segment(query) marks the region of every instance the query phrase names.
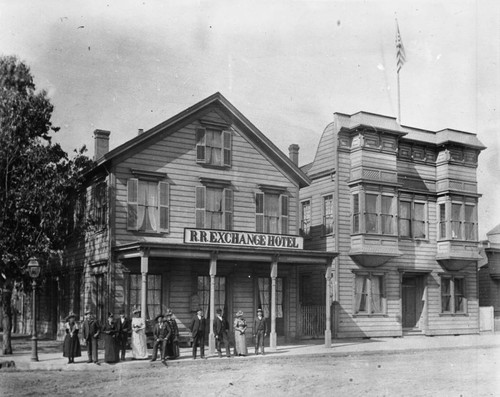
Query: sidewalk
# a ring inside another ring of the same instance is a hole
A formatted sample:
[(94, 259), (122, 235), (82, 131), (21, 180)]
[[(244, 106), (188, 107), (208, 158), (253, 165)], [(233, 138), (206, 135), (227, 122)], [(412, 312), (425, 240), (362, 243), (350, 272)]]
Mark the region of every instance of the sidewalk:
[[(313, 355), (325, 355), (337, 357), (356, 356), (378, 354), (391, 354), (426, 351), (460, 349), (491, 348), (500, 349), (500, 334), (487, 333), (476, 335), (446, 336), (427, 337), (423, 336), (406, 336), (402, 338), (343, 339), (334, 340), (330, 348), (326, 348), (321, 340), (308, 341), (292, 344), (278, 346), (277, 351), (272, 352), (267, 348), (266, 357), (254, 356), (253, 348), (249, 348), (249, 355), (246, 359), (264, 359), (268, 357), (279, 357)], [(112, 365), (102, 363), (104, 352), (99, 350), (99, 355), (102, 365), (86, 364), (86, 350), (82, 346), (82, 357), (77, 358), (75, 364), (67, 365), (67, 359), (62, 357), (62, 342), (40, 340), (38, 344), (38, 362), (31, 362), (31, 352), (28, 348), (29, 337), (24, 337), (27, 338), (20, 343), (20, 349), (14, 351), (14, 355), (4, 356), (0, 355), (0, 362), (14, 361), (16, 370), (50, 370), (87, 371), (102, 370)], [(176, 365), (195, 364), (200, 360), (192, 361), (191, 356), (191, 348), (181, 348), (181, 357), (176, 360), (168, 361), (168, 365)], [(129, 351), (127, 351), (127, 360), (116, 365), (123, 365), (132, 366), (147, 362), (147, 360), (131, 360)], [(218, 359), (217, 356), (207, 355), (208, 359)], [(13, 339), (13, 348), (16, 349), (17, 342)]]

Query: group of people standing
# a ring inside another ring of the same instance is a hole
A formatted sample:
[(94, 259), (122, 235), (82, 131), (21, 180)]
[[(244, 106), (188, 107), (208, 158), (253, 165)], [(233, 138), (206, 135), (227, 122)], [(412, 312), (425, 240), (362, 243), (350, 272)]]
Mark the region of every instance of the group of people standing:
[[(226, 357), (231, 357), (230, 351), (229, 326), (227, 320), (223, 317), (221, 309), (216, 309), (216, 316), (213, 321), (213, 331), (215, 339), (216, 349), (219, 357), (222, 357), (222, 347), (224, 347), (226, 353)], [(196, 314), (191, 321), (190, 329), (193, 337), (192, 354), (192, 358), (196, 359), (198, 346), (200, 350), (200, 357), (205, 359), (204, 349), (205, 327), (206, 325), (202, 309), (198, 309)], [(246, 321), (243, 316), (245, 314), (240, 310), (235, 315), (235, 319), (233, 324), (234, 334), (234, 356), (246, 356), (248, 353), (246, 336), (246, 332), (248, 327)], [(253, 337), (255, 344), (255, 355), (259, 354), (259, 348), (261, 354), (264, 355), (264, 339), (267, 335), (267, 323), (263, 315), (262, 309), (259, 308), (253, 324)]]
[[(102, 325), (93, 317), (90, 311), (86, 312), (82, 327), (83, 338), (87, 348), (88, 359), (87, 363), (99, 364), (98, 353), (98, 340), (102, 337), (104, 344), (104, 363), (114, 363), (125, 360), (125, 355), (129, 334), (131, 338), (132, 359), (145, 359), (149, 357), (147, 348), (146, 325), (141, 316), (141, 310), (135, 309), (132, 320), (126, 317), (124, 311), (120, 312), (119, 318), (115, 320), (114, 316), (109, 312), (106, 324)], [(155, 340), (153, 350), (153, 362), (156, 357), (157, 347), (160, 343), (162, 347), (161, 354), (162, 362), (166, 357), (175, 358), (179, 357), (178, 339), (179, 331), (171, 310), (168, 310), (165, 316), (161, 315), (156, 318), (161, 327), (155, 326), (153, 334)], [(74, 363), (74, 357), (81, 357), (81, 348), (79, 334), (79, 327), (75, 320), (75, 314), (71, 313), (66, 317), (65, 330), (66, 335), (63, 344), (63, 356), (68, 358), (68, 364)], [(157, 334), (157, 328), (163, 329), (161, 335)], [(168, 329), (167, 334), (163, 331)]]
[[(114, 363), (125, 360), (125, 355), (129, 334), (131, 338), (132, 359), (148, 359), (146, 325), (139, 309), (134, 309), (132, 320), (128, 319), (122, 310), (117, 320), (110, 312), (105, 324), (101, 325), (88, 310), (85, 314), (85, 318), (82, 324), (82, 335), (87, 348), (88, 359), (87, 363), (99, 364), (98, 355), (98, 340), (102, 337), (104, 344), (104, 363)], [(153, 328), (153, 349), (151, 361), (157, 361), (159, 349), (161, 362), (166, 365), (166, 358), (172, 359), (179, 357), (179, 330), (171, 310), (167, 310), (166, 315), (160, 314), (155, 318), (155, 324)], [(68, 358), (68, 364), (74, 363), (74, 359), (81, 356), (79, 329), (75, 314), (71, 313), (66, 317), (65, 330), (66, 335), (63, 344), (63, 356)], [(205, 358), (205, 343), (206, 323), (202, 309), (198, 309), (189, 326), (192, 336), (192, 358), (196, 359), (198, 346), (200, 351), (200, 358)], [(223, 316), (221, 309), (216, 309), (216, 316), (213, 321), (213, 328), (218, 356), (222, 358), (222, 347), (225, 347), (226, 357), (231, 357), (230, 350), (229, 325), (227, 320)], [(233, 325), (234, 333), (234, 356), (244, 356), (248, 355), (246, 332), (248, 327), (241, 310), (236, 313)], [(264, 340), (268, 333), (266, 320), (263, 316), (263, 310), (259, 308), (253, 324), (253, 337), (255, 344), (255, 354), (264, 354)]]

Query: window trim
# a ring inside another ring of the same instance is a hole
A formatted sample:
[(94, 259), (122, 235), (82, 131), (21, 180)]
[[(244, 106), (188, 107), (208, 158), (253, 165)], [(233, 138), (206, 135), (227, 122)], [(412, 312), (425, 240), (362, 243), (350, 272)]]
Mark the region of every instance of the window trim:
[[(397, 216), (395, 205), (397, 197), (395, 192), (388, 192), (372, 190), (358, 190), (351, 193), (352, 198), (351, 203), (352, 214), (351, 219), (351, 226), (352, 234), (364, 234), (386, 236), (396, 237), (398, 235), (396, 222)], [(386, 214), (382, 213), (382, 197), (391, 197), (391, 214)], [(391, 233), (383, 233), (382, 217), (389, 215), (391, 218)], [(367, 212), (367, 197), (368, 195), (376, 197), (375, 208), (375, 212)], [(375, 215), (375, 231), (367, 231), (367, 215)], [(356, 230), (356, 216), (357, 218), (358, 227)]]
[[(207, 124), (207, 127), (197, 127), (195, 133), (195, 141), (196, 163), (209, 167), (220, 168), (228, 168), (232, 166), (232, 131), (221, 126)], [(221, 134), (221, 144), (220, 148), (221, 152), (221, 159), (220, 164), (216, 164), (207, 160), (207, 147), (212, 147), (207, 145), (207, 132), (209, 131), (217, 132)]]
[[(438, 232), (438, 241), (444, 241), (448, 240), (455, 241), (478, 242), (478, 205), (477, 200), (466, 196), (461, 197), (455, 196), (446, 196), (445, 198), (437, 202)], [(460, 205), (459, 219), (453, 219), (453, 205)], [(472, 208), (472, 222), (466, 222), (466, 207)], [(469, 239), (466, 233), (466, 225), (471, 225), (472, 229), (472, 239)], [(458, 223), (460, 233), (455, 237), (453, 236), (455, 223)], [(444, 213), (440, 210), (444, 207)], [(445, 236), (441, 235), (444, 230)], [(444, 214), (444, 219), (441, 218)]]
[[(335, 219), (334, 194), (332, 193), (328, 193), (330, 194), (326, 194), (322, 195), (322, 214), (323, 234), (324, 236), (333, 235), (335, 234)], [(326, 204), (327, 198), (331, 198), (332, 207), (331, 210), (331, 232), (327, 231), (327, 224), (326, 219), (327, 221), (326, 212)]]
[[(465, 274), (442, 273), (439, 274), (440, 280), (440, 310), (439, 314), (442, 316), (459, 316), (468, 315), (468, 305), (467, 282), (467, 278)], [(463, 311), (457, 311), (456, 308), (455, 281), (456, 279), (462, 280), (463, 286), (463, 292), (462, 297), (464, 301), (463, 303), (464, 309)], [(450, 280), (450, 311), (444, 311), (443, 309), (443, 280)]]
[[(163, 180), (144, 178), (135, 178), (127, 178), (127, 216), (126, 225), (127, 231), (137, 232), (143, 234), (155, 234), (170, 233), (170, 184)], [(139, 199), (139, 191), (140, 181), (147, 183), (156, 183), (156, 193), (157, 201), (155, 218), (156, 217), (157, 230), (140, 230), (138, 215)], [(131, 206), (135, 206), (135, 226), (131, 222)], [(161, 194), (163, 190), (165, 193), (166, 197)], [(162, 216), (167, 218), (162, 220)], [(135, 190), (135, 198), (134, 195), (133, 190)], [(135, 184), (135, 188), (136, 189), (131, 185)]]
[[(372, 271), (356, 270), (352, 270), (353, 275), (352, 300), (353, 307), (352, 312), (354, 317), (376, 317), (387, 316), (388, 311), (387, 306), (387, 272), (381, 271)], [(356, 279), (360, 276), (366, 276), (368, 281), (367, 286), (367, 311), (358, 312), (356, 306)], [(372, 298), (371, 294), (372, 290), (371, 281), (373, 276), (380, 277), (382, 281), (382, 285), (380, 289), (381, 301), (381, 312), (371, 312), (372, 304), (371, 306)]]
[[(402, 239), (420, 240), (425, 241), (429, 240), (429, 202), (424, 200), (412, 198), (408, 198), (399, 198), (398, 203), (398, 237)], [(420, 220), (416, 219), (415, 204), (424, 204), (424, 219)], [(410, 211), (409, 218), (402, 218), (401, 203), (409, 203), (410, 207)], [(416, 223), (424, 221), (424, 237), (416, 237)], [(401, 235), (401, 223), (403, 219), (409, 222), (409, 235)], [(438, 209), (439, 212), (439, 206)]]
[(206, 184), (208, 185), (196, 186), (195, 189), (195, 227), (202, 229), (211, 229), (207, 227), (207, 212), (206, 208), (207, 204), (207, 188), (220, 190), (222, 195), (222, 203), (221, 207), (222, 213), (221, 220), (222, 224), (220, 230), (234, 230), (234, 192), (232, 188), (228, 187), (228, 184), (223, 185), (215, 184)]
[[(254, 193), (255, 207), (255, 231), (258, 233), (281, 234), (288, 234), (289, 230), (289, 217), (290, 203), (289, 205), (290, 198), (288, 194), (284, 193), (284, 190), (280, 188), (278, 194), (276, 190), (264, 190)], [(278, 196), (278, 210), (279, 218), (277, 222), (278, 224), (278, 231), (275, 233), (265, 230), (266, 209), (265, 200), (266, 195), (271, 195)], [(262, 211), (258, 212), (259, 207), (262, 207)], [(262, 230), (259, 230), (259, 223), (262, 227)]]
[[(303, 237), (307, 238), (311, 237), (312, 217), (312, 200), (313, 199), (309, 198), (300, 201), (300, 218), (301, 216), (300, 223), (300, 232)], [(308, 229), (305, 228), (305, 224), (306, 220), (304, 216), (305, 215), (304, 208), (304, 207), (307, 203), (308, 207), (307, 213), (308, 217)]]

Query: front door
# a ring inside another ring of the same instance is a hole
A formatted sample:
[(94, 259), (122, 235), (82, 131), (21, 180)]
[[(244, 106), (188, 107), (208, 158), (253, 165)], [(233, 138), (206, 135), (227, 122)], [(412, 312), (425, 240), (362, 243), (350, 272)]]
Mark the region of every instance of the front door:
[(418, 320), (417, 315), (417, 299), (416, 295), (417, 291), (417, 277), (403, 277), (402, 286), (403, 324), (403, 328), (415, 328)]
[(401, 293), (402, 301), (402, 325), (404, 329), (422, 330), (423, 324), (421, 323), (424, 304), (425, 281), (426, 277), (425, 275), (405, 274), (403, 277), (401, 287), (402, 289)]

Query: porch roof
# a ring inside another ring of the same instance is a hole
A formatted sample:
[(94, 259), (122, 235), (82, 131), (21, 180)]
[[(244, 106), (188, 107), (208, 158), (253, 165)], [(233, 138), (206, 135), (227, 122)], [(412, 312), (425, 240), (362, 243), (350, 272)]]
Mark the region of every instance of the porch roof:
[(204, 245), (171, 244), (147, 242), (135, 242), (129, 244), (118, 246), (114, 248), (117, 259), (123, 259), (138, 258), (146, 256), (151, 257), (165, 257), (176, 258), (205, 259), (209, 260), (215, 255), (218, 260), (231, 260), (263, 262), (293, 263), (298, 264), (321, 265), (329, 265), (334, 258), (339, 254), (335, 252), (327, 252), (308, 250), (278, 249), (247, 247), (243, 247)]

